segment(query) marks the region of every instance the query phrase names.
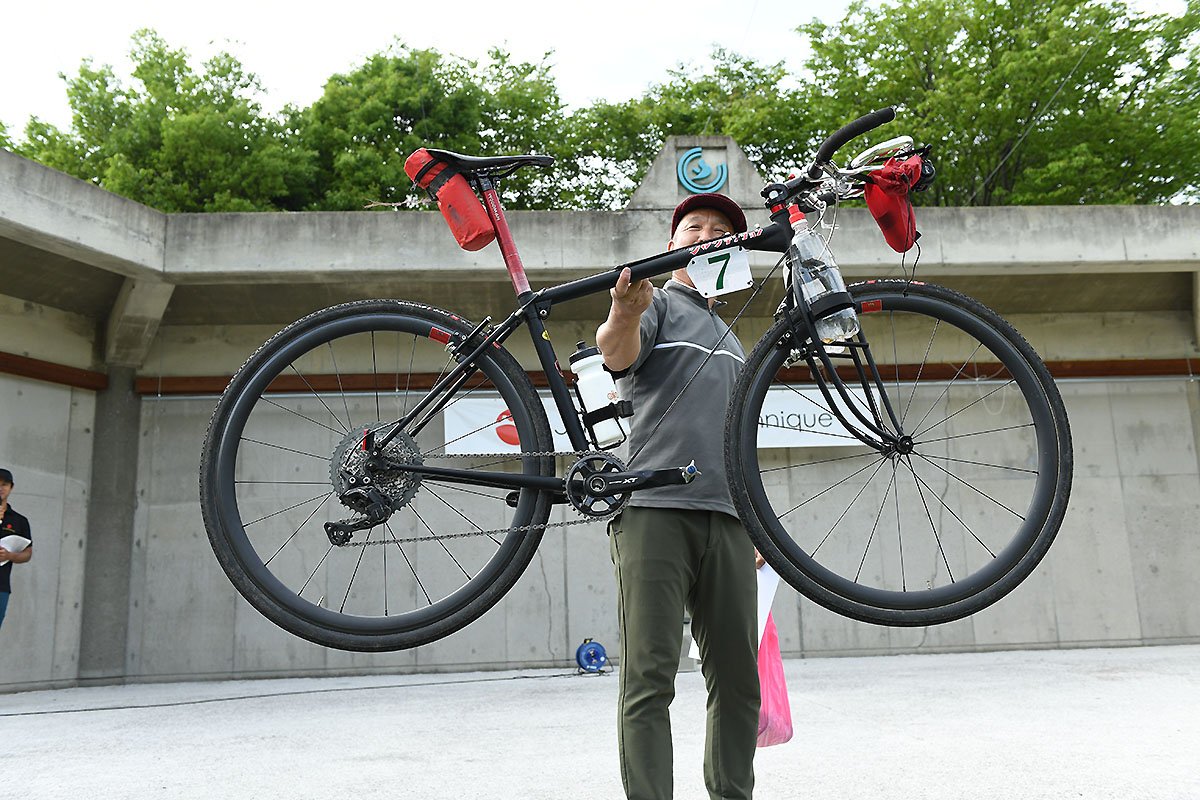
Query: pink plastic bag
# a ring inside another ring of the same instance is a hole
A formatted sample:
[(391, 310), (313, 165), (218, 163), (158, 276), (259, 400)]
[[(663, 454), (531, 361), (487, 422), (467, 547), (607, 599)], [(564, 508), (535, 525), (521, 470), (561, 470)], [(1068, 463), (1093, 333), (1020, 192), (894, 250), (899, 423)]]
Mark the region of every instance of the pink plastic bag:
[(757, 742), (759, 748), (785, 743), (791, 739), (793, 732), (790, 708), (776, 627), (769, 613), (758, 653), (758, 666), (761, 700)]

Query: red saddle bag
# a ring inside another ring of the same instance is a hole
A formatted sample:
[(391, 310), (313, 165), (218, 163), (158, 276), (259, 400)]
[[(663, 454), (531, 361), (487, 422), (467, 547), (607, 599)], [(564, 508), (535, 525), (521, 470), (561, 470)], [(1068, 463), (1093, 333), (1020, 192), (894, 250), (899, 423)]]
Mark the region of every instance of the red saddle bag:
[(889, 245), (895, 250), (902, 253), (910, 250), (920, 235), (916, 230), (914, 210), (908, 195), (910, 190), (922, 179), (922, 157), (915, 154), (902, 160), (888, 159), (883, 168), (870, 174), (871, 183), (867, 184), (864, 191), (866, 203)]
[(405, 172), (418, 187), (423, 189), (437, 202), (439, 209), (460, 247), (469, 251), (481, 250), (495, 239), (496, 234), (486, 210), (464, 176), (456, 171), (448, 164), (438, 160), (423, 147), (412, 153), (405, 161)]

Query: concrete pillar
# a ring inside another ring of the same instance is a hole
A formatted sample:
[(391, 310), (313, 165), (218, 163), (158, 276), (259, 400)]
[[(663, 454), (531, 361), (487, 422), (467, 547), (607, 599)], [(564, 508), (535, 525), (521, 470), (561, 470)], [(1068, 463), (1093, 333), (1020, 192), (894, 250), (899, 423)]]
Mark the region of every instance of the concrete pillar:
[(1195, 343), (1196, 347), (1200, 348), (1200, 271), (1193, 274), (1193, 290), (1192, 294), (1193, 306), (1193, 320)]
[(140, 367), (148, 352), (174, 289), (173, 284), (127, 278), (123, 284), (106, 325), (105, 350), (105, 360), (107, 364)]
[(109, 683), (122, 680), (126, 672), (126, 654), (129, 623), (130, 573), (136, 493), (140, 399), (134, 392), (135, 370), (131, 367), (110, 366), (108, 388), (97, 394), (96, 403), (84, 582), (79, 664), (79, 683)]

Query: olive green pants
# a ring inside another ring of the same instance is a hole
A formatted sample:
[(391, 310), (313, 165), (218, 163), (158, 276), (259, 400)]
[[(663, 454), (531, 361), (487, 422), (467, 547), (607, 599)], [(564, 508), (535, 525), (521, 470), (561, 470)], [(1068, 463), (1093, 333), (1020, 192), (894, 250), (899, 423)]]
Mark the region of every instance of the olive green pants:
[(673, 789), (673, 759), (669, 709), (680, 658), (685, 610), (690, 614), (708, 695), (704, 775), (710, 798), (748, 800), (752, 797), (753, 769), (760, 701), (757, 667), (756, 577), (753, 546), (738, 520), (722, 512), (630, 507), (610, 525), (610, 548), (619, 589), (620, 643), (618, 736), (623, 786), (629, 800), (671, 800)]

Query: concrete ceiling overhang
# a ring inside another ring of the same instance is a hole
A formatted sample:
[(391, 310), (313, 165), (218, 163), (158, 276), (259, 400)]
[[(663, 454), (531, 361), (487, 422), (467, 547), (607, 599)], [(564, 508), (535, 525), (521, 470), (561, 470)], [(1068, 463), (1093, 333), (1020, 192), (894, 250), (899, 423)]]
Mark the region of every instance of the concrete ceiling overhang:
[[(457, 248), (438, 213), (392, 211), (166, 215), (0, 149), (0, 294), (83, 315), (106, 327), (108, 362), (138, 364), (159, 325), (280, 324), (332, 303), (369, 297), (402, 297), (456, 310), (471, 317), (506, 315), (513, 307), (512, 290), (496, 244), (472, 254)], [(1073, 206), (1063, 207), (917, 208), (918, 227), (923, 234), (916, 278), (947, 284), (973, 295), (1004, 313), (1045, 312), (1195, 310), (1195, 275), (1200, 269), (1200, 206)], [(611, 212), (512, 212), (509, 221), (534, 288), (590, 274), (665, 250), (671, 209), (636, 209)], [(839, 210), (831, 245), (848, 279), (900, 276), (912, 268), (915, 252), (902, 257), (888, 249), (869, 214), (859, 207)], [(558, 319), (601, 319), (608, 305), (602, 295), (565, 304), (553, 312)], [(755, 274), (768, 275), (777, 258), (759, 252), (751, 257)], [(749, 313), (768, 315), (778, 298), (758, 300)], [(767, 223), (766, 211), (747, 208), (750, 225)], [(741, 307), (740, 295), (732, 295), (730, 305)]]

